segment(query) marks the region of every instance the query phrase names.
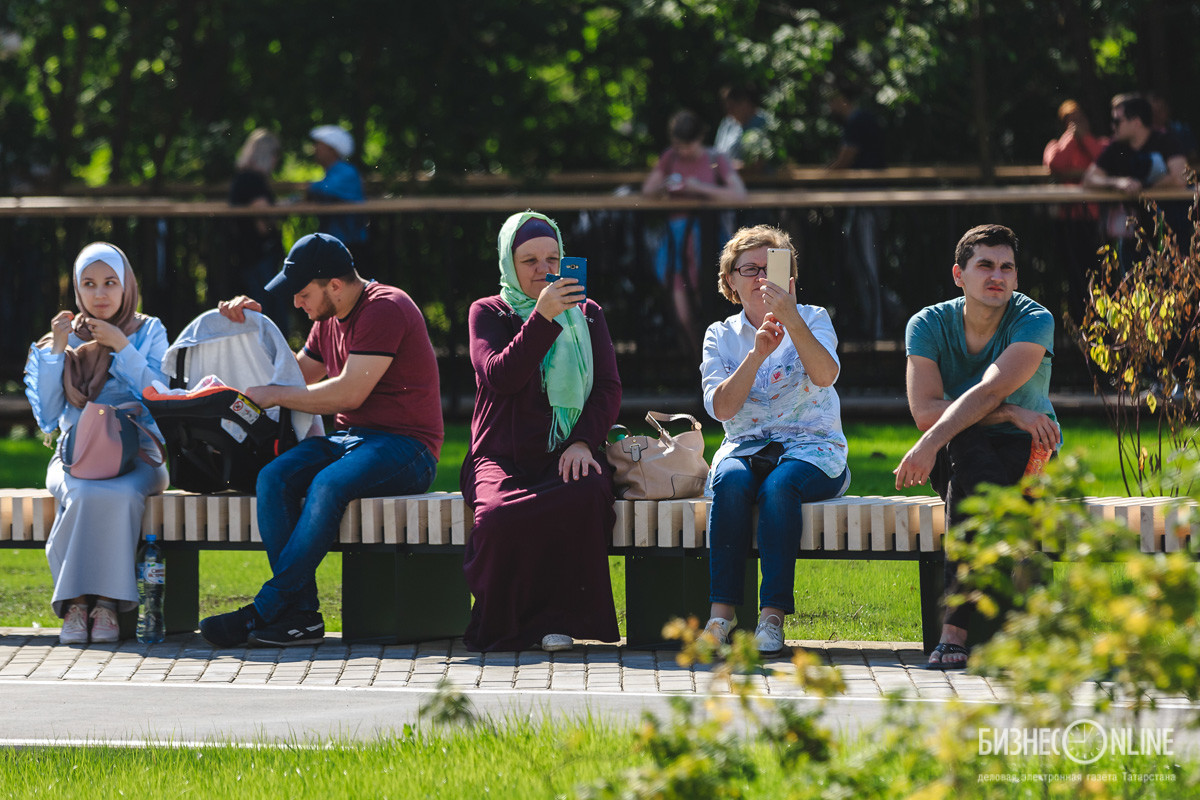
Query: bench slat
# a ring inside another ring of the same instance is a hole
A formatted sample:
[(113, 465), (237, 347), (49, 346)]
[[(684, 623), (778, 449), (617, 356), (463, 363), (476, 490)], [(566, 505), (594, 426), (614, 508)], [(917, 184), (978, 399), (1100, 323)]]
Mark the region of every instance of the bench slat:
[[(253, 498), (246, 496), (237, 496), (228, 498), (228, 542), (251, 542), (251, 526), (257, 524), (256, 515), (252, 513)], [(210, 509), (210, 522), (211, 520), (211, 507)]]
[(187, 496), (183, 498), (184, 520), (184, 540), (191, 542), (197, 542), (204, 541), (206, 536), (206, 519), (207, 505), (205, 496)]
[(920, 551), (925, 552), (940, 551), (943, 547), (942, 542), (946, 528), (944, 504), (939, 497), (926, 498), (924, 503), (919, 506), (920, 534)]
[(684, 512), (683, 548), (702, 548), (707, 547), (707, 519), (708, 503), (703, 497), (686, 501), (687, 505)]
[(444, 504), (436, 499), (430, 499), (426, 501), (428, 505), (426, 540), (429, 545), (443, 545), (450, 544), (450, 538), (448, 534), (447, 526), (443, 520), (446, 518)]
[(657, 545), (657, 537), (655, 529), (657, 521), (657, 501), (639, 501), (634, 504), (634, 547), (652, 547)]
[(896, 508), (893, 502), (899, 498), (884, 497), (870, 505), (870, 551), (875, 552), (889, 552), (895, 549), (894, 542), (896, 526)]
[(360, 503), (361, 524), (360, 539), (363, 544), (378, 544), (383, 542), (383, 498), (363, 498)]
[(823, 512), (818, 513), (815, 503), (804, 503), (801, 508), (801, 524), (800, 551), (818, 551), (824, 543), (822, 531), (824, 518)]
[(848, 524), (847, 507), (846, 503), (823, 501), (823, 502), (811, 504), (820, 507), (822, 516), (822, 542), (824, 550), (835, 551), (846, 550), (847, 528)]
[(682, 539), (682, 501), (674, 500), (657, 502), (657, 546), (664, 548), (680, 547)]
[(425, 544), (427, 540), (428, 505), (421, 500), (421, 496), (409, 498), (405, 503), (406, 509), (405, 542), (409, 544)]
[[(206, 522), (203, 540), (210, 541), (229, 541), (236, 535), (231, 529), (230, 519), (231, 513), (237, 504), (233, 502), (226, 502), (224, 498), (217, 496), (210, 496), (205, 499), (205, 516)], [(229, 498), (230, 501), (236, 498)]]
[(847, 508), (847, 551), (865, 551), (870, 549), (870, 540), (871, 520), (870, 509), (872, 503), (880, 498), (876, 496), (866, 496), (855, 498), (845, 498), (851, 501)]
[(444, 502), (449, 506), (449, 531), (451, 544), (461, 546), (466, 544), (466, 533), (467, 529), (465, 501), (460, 496), (450, 498)]
[(388, 544), (397, 544), (403, 542), (404, 526), (404, 520), (401, 516), (402, 511), (406, 514), (403, 501), (393, 497), (382, 499), (383, 532), (383, 543)]
[(339, 525), (338, 541), (343, 544), (355, 544), (360, 542), (361, 510), (361, 499), (353, 499), (347, 506)]
[(614, 504), (615, 520), (612, 535), (612, 543), (614, 547), (628, 547), (633, 545), (633, 501), (623, 500), (616, 500)]
[(52, 495), (33, 494), (32, 522), (31, 535), (36, 541), (48, 541), (57, 511), (57, 502)]
[[(40, 540), (34, 536), (33, 515), (34, 495), (29, 491), (19, 491), (13, 496), (12, 513), (12, 540), (22, 542)], [(44, 542), (47, 537), (43, 535), (39, 539)]]
[(164, 493), (162, 497), (163, 523), (162, 535), (159, 540), (166, 541), (184, 541), (184, 526), (183, 497), (176, 493)]

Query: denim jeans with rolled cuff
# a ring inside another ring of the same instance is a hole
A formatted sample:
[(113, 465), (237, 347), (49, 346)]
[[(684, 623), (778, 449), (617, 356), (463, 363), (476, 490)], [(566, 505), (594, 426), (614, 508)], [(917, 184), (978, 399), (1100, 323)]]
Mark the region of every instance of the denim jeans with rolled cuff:
[(340, 522), (351, 499), (426, 493), (436, 474), (436, 460), (426, 446), (410, 436), (357, 427), (327, 436), (309, 438), (272, 460), (260, 473), (257, 480), (257, 515), (260, 532), (274, 576), (262, 586), (253, 602), (259, 614), (270, 623), (287, 613), (319, 610), (315, 571), (338, 537)]
[(778, 608), (789, 614), (794, 612), (794, 591), (795, 563), (802, 531), (802, 503), (828, 499), (839, 494), (848, 482), (848, 470), (832, 479), (819, 468), (798, 459), (783, 459), (764, 479), (756, 476), (746, 458), (730, 456), (722, 459), (714, 470), (713, 493), (709, 524), (710, 550), (710, 602), (740, 605), (744, 600), (745, 563), (752, 541), (752, 522), (755, 505), (759, 510), (757, 533), (761, 570), (760, 607)]

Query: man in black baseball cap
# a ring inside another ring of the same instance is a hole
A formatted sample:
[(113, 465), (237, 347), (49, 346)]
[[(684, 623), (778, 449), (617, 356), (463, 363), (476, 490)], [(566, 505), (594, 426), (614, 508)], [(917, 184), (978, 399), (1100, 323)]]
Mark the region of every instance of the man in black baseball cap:
[(267, 291), (285, 295), (296, 295), (314, 279), (344, 278), (355, 272), (353, 259), (349, 251), (341, 241), (332, 235), (321, 233), (305, 235), (294, 244), (283, 263), (283, 269), (263, 288)]
[[(288, 296), (314, 322), (303, 348), (295, 355), (307, 383), (306, 387), (265, 385), (245, 388), (242, 394), (264, 409), (276, 406), (334, 417), (334, 434), (309, 437), (272, 460), (259, 474), (256, 488), (258, 527), (274, 575), (257, 593), (253, 602), (237, 610), (205, 618), (200, 624), (201, 635), (217, 647), (310, 645), (322, 641), (324, 630), (314, 571), (338, 537), (339, 523), (351, 499), (426, 493), (433, 480), (443, 436), (438, 367), (422, 313), (405, 291), (360, 277), (349, 250), (334, 236), (318, 232), (299, 239), (289, 252), (282, 269), (264, 288)], [(261, 311), (259, 303), (244, 296), (218, 304), (222, 315), (242, 322), (245, 310)]]

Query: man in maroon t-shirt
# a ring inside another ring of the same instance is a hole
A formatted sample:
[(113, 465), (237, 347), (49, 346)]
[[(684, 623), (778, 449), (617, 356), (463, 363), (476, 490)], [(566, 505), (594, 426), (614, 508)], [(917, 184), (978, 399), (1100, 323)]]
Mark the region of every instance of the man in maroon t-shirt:
[[(350, 253), (337, 238), (319, 232), (302, 238), (291, 249), (280, 273), (265, 287), (267, 291), (290, 296), (314, 323), (303, 349), (295, 355), (308, 385), (301, 387), (273, 385), (250, 387), (243, 394), (264, 408), (279, 406), (315, 414), (335, 415), (336, 433), (322, 437), (309, 437), (274, 460), (261, 471), (257, 483), (259, 529), (273, 572), (251, 603), (236, 611), (205, 618), (200, 625), (202, 635), (215, 646), (285, 646), (320, 642), (324, 636), (314, 572), (337, 537), (340, 521), (349, 502), (356, 498), (425, 493), (433, 480), (443, 438), (438, 368), (423, 316), (411, 298), (400, 289), (364, 279), (356, 272)], [(244, 320), (244, 309), (258, 310), (258, 302), (243, 296), (218, 304), (222, 314), (236, 321)]]

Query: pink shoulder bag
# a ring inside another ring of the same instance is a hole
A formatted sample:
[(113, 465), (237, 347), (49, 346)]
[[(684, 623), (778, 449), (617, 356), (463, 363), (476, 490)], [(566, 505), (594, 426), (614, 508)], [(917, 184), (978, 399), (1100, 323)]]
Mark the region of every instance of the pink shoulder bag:
[[(121, 476), (133, 470), (139, 457), (152, 466), (160, 466), (165, 458), (161, 443), (135, 417), (141, 413), (142, 407), (136, 401), (115, 406), (88, 401), (79, 419), (63, 439), (60, 455), (65, 471), (74, 478), (103, 480)], [(156, 462), (142, 452), (140, 447), (139, 430), (145, 432), (158, 447), (160, 459)]]

